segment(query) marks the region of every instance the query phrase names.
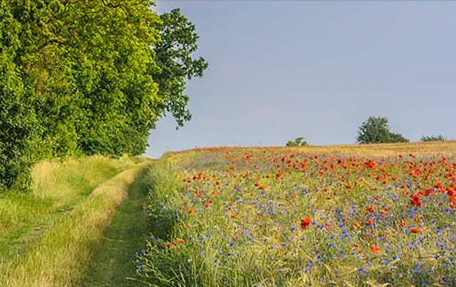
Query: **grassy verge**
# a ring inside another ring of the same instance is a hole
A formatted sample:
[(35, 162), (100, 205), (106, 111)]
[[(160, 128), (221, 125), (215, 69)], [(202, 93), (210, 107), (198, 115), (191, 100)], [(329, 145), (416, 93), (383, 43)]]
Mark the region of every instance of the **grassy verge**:
[[(80, 190), (86, 190), (85, 196), (75, 201), (76, 196), (70, 196), (65, 192), (61, 192), (62, 196), (55, 195), (55, 191), (51, 193), (51, 207), (56, 208), (64, 208), (65, 215), (55, 221), (35, 240), (26, 247), (27, 251), (3, 264), (0, 276), (0, 286), (16, 287), (31, 286), (38, 287), (53, 286), (57, 287), (78, 286), (86, 271), (86, 268), (90, 263), (94, 250), (102, 238), (103, 230), (108, 224), (115, 209), (126, 196), (129, 186), (134, 182), (141, 170), (147, 167), (147, 163), (135, 165), (132, 162), (131, 168), (98, 186), (89, 194), (86, 189), (77, 188)], [(71, 207), (65, 206), (65, 202), (72, 202)], [(33, 196), (40, 197), (39, 193)]]
[(131, 187), (127, 197), (117, 209), (108, 228), (106, 230), (99, 249), (95, 254), (88, 272), (81, 286), (84, 287), (98, 287), (102, 286), (119, 287), (129, 287), (138, 286), (138, 282), (131, 279), (136, 277), (135, 254), (144, 248), (148, 229), (148, 224), (141, 206), (148, 192), (148, 174), (144, 173), (140, 177)]
[(21, 253), (29, 244), (35, 240), (49, 227), (59, 220), (90, 193), (101, 183), (111, 178), (120, 172), (131, 167), (135, 164), (131, 158), (111, 159), (98, 156), (70, 159), (63, 162), (59, 161), (48, 161), (37, 164), (32, 172), (34, 183), (31, 193), (19, 193), (12, 191), (0, 195), (0, 270), (4, 262)]

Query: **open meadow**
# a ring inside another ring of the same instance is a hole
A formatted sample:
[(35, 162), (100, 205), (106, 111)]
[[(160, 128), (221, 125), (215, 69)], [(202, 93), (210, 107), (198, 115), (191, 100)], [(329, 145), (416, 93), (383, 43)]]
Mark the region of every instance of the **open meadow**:
[(456, 142), (438, 142), (434, 143), (415, 143), (286, 148), (208, 148), (166, 154), (152, 167), (150, 175), (154, 183), (146, 208), (152, 224), (148, 247), (138, 254), (137, 268), (142, 280), (152, 286), (456, 286), (455, 255), (456, 239), (455, 206), (456, 176)]
[(16, 287), (29, 286), (43, 287), (142, 286), (265, 286), (456, 286), (455, 260), (456, 234), (455, 218), (456, 164), (456, 142), (443, 142), (332, 146), (226, 148), (207, 148), (168, 153), (155, 162), (145, 158), (128, 157), (113, 159), (98, 156), (38, 163), (32, 170), (34, 182), (30, 191), (25, 193), (7, 192), (0, 197), (0, 286)]
[(456, 1), (323, 1), (53, 0), (0, 0), (0, 287), (407, 287), (436, 286), (456, 287), (456, 173), (455, 84), (454, 37)]

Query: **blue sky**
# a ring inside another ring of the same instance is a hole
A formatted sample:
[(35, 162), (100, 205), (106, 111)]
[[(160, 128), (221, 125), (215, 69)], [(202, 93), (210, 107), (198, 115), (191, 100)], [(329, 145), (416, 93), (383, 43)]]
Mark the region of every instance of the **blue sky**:
[(453, 33), (456, 29), (456, 3), (448, 1), (209, 1), (161, 1), (153, 8), (161, 13), (177, 7), (194, 23), (200, 37), (198, 53), (210, 63), (203, 78), (189, 81), (186, 92), (190, 98), (189, 106), (194, 118), (178, 131), (172, 117), (163, 118), (151, 133), (147, 155), (158, 158), (165, 151), (211, 146), (282, 146), (289, 140), (303, 135), (311, 144), (322, 145), (354, 143), (359, 125), (370, 116), (384, 116), (388, 118), (391, 130), (402, 134), (413, 141), (418, 141), (422, 135), (442, 135), (449, 139), (456, 139), (456, 38)]

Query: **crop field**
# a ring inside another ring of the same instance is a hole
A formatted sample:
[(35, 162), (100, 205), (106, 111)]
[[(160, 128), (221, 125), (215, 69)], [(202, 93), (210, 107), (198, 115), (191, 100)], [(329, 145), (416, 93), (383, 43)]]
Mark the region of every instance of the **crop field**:
[(147, 248), (138, 253), (136, 263), (142, 281), (152, 286), (456, 286), (455, 250), (456, 244), (456, 142), (440, 143), (290, 148), (223, 148), (199, 149), (165, 155), (150, 170), (155, 185), (143, 206), (153, 225)]

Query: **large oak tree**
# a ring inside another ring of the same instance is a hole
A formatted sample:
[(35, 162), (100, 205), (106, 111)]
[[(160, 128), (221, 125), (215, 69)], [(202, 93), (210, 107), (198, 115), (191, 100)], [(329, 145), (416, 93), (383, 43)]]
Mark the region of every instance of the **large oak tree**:
[(184, 94), (185, 80), (202, 74), (207, 65), (203, 58), (194, 60), (191, 55), (197, 49), (195, 28), (178, 10), (159, 16), (151, 8), (154, 3), (148, 0), (5, 0), (0, 3), (0, 122), (2, 132), (0, 146), (0, 184), (8, 187), (31, 163), (42, 158), (72, 154), (98, 154), (115, 155), (144, 153), (150, 130), (154, 128), (157, 120), (170, 111), (180, 125), (191, 117), (186, 107), (189, 98)]

